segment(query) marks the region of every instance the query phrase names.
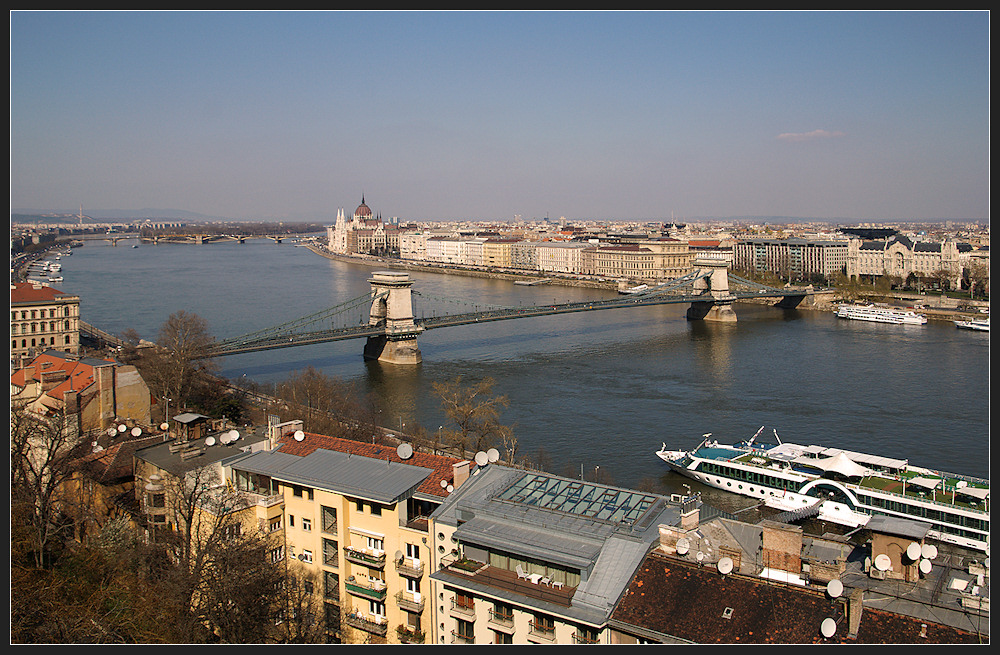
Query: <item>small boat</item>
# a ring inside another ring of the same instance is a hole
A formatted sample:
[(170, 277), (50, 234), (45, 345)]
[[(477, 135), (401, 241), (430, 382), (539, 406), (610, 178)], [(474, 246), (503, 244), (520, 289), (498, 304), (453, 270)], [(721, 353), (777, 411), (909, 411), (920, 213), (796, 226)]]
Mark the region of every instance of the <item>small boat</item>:
[(649, 289), (649, 285), (645, 284), (641, 284), (633, 287), (619, 289), (619, 294), (639, 294), (644, 292)]
[(984, 319), (962, 320), (957, 320), (953, 321), (957, 328), (962, 329), (966, 329), (978, 331), (984, 331), (989, 332), (990, 326), (989, 319), (988, 317)]
[(867, 305), (841, 305), (835, 314), (840, 318), (892, 324), (915, 324), (919, 325), (926, 324), (927, 317), (909, 310), (904, 310), (888, 307), (882, 307), (871, 304)]
[(763, 430), (763, 426), (752, 438), (734, 445), (722, 444), (705, 434), (700, 444), (691, 450), (671, 450), (665, 445), (655, 454), (675, 472), (711, 487), (757, 499), (769, 507), (801, 517), (813, 516), (852, 528), (862, 527), (874, 514), (929, 523), (928, 538), (979, 550), (987, 550), (989, 542), (989, 480), (942, 472), (912, 465), (905, 459), (897, 459), (826, 447), (782, 442), (775, 431), (776, 444), (755, 443)]

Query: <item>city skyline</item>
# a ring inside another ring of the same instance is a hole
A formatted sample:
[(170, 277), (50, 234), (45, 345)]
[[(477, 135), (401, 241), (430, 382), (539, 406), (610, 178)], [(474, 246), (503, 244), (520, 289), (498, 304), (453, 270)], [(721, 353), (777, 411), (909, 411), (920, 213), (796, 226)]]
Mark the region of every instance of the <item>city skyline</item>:
[(989, 219), (989, 15), (987, 11), (927, 12), (402, 12), (133, 12), (13, 11), (11, 15), (11, 208), (173, 209), (240, 220), (332, 220), (340, 207), (350, 214), (363, 197), (376, 214), (414, 221), (564, 217), (570, 220), (658, 219), (709, 216), (783, 216), (877, 220)]

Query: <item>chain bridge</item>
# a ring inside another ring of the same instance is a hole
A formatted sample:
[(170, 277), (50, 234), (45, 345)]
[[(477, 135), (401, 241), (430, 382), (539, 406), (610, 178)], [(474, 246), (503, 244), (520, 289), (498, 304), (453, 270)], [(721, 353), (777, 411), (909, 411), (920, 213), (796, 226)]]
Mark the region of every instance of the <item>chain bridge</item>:
[[(407, 273), (376, 271), (369, 280), (371, 292), (319, 312), (272, 327), (214, 343), (207, 356), (216, 357), (351, 339), (367, 338), (363, 357), (390, 363), (415, 364), (422, 360), (416, 340), (419, 334), (430, 329), (568, 313), (631, 308), (649, 305), (688, 303), (687, 319), (729, 322), (737, 321), (731, 303), (745, 299), (778, 298), (780, 307), (795, 307), (812, 291), (779, 289), (762, 285), (731, 274), (725, 260), (703, 256), (695, 260), (692, 273), (615, 299), (513, 307), (481, 307), (443, 314), (416, 318), (414, 311), (414, 295), (421, 302), (425, 297), (414, 289)], [(435, 307), (453, 300), (426, 298)]]

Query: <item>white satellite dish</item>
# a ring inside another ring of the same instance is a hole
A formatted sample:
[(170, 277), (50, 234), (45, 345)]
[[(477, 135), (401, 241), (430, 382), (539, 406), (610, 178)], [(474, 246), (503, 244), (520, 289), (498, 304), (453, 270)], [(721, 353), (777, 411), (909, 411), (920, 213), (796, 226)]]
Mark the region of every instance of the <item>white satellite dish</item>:
[(915, 542), (911, 542), (908, 546), (906, 550), (906, 554), (908, 558), (912, 561), (916, 561), (920, 559), (921, 553), (921, 547), (919, 543)]
[(882, 571), (886, 571), (891, 569), (891, 560), (888, 555), (883, 553), (876, 556), (874, 560), (874, 565), (877, 570)]
[(488, 457), (486, 453), (482, 451), (478, 451), (475, 455), (474, 459), (477, 465), (481, 467), (486, 465), (488, 462)]
[(834, 580), (829, 581), (826, 588), (827, 592), (831, 598), (836, 598), (840, 596), (843, 592), (843, 585), (841, 581), (837, 579), (832, 579)]
[(449, 493), (453, 492), (454, 488), (452, 485), (447, 485), (446, 489), (448, 493)]
[(107, 432), (108, 436), (115, 436), (117, 433), (117, 429), (114, 427), (110, 427)]
[(293, 435), (293, 438), (297, 441), (302, 441), (304, 438), (304, 432), (301, 430), (296, 430)]
[(725, 575), (731, 572), (733, 569), (734, 564), (731, 558), (724, 556), (719, 561), (717, 565), (717, 569), (721, 574)]
[(118, 432), (123, 433), (127, 430), (127, 426), (123, 424), (121, 425), (119, 425), (117, 429)]
[(141, 436), (142, 432), (141, 428), (137, 426), (131, 430), (131, 434), (133, 437), (137, 437)]
[(236, 430), (234, 429), (229, 432), (230, 437), (230, 441), (235, 441), (239, 439), (240, 437), (240, 433)]
[(400, 459), (405, 460), (410, 458), (413, 454), (413, 450), (411, 445), (407, 443), (402, 443), (397, 447), (396, 452)]
[(160, 424), (160, 429), (164, 431), (168, 430), (169, 428), (169, 424), (166, 422), (164, 422)]
[(498, 461), (500, 456), (499, 451), (495, 448), (491, 448), (486, 451), (487, 455), (488, 462), (493, 463)]
[(826, 638), (830, 638), (835, 634), (836, 630), (836, 622), (831, 618), (827, 618), (822, 621), (820, 628), (821, 634)]
[(938, 553), (935, 545), (928, 543), (922, 546), (921, 551), (921, 556), (926, 559), (931, 560), (935, 559)]
[(696, 558), (699, 562), (703, 561), (705, 556), (703, 552), (699, 550), (696, 554)]
[(678, 554), (684, 555), (689, 551), (690, 547), (690, 543), (689, 539), (685, 537), (681, 537), (677, 542), (676, 549)]
[(215, 437), (211, 436), (210, 436), (205, 439), (205, 445), (207, 446), (211, 446), (215, 445), (216, 441)]
[(932, 562), (928, 559), (921, 559), (919, 565), (919, 570), (923, 575), (927, 575), (931, 572), (932, 568)]
[(440, 483), (440, 485), (442, 488), (446, 488), (448, 487), (448, 483), (447, 480), (443, 479), (442, 479)]

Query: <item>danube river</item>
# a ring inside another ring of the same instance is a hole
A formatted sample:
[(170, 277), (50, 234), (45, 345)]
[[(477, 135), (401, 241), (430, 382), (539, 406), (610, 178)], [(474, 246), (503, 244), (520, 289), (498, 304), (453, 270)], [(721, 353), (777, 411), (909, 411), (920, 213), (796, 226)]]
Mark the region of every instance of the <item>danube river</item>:
[[(536, 457), (541, 450), (551, 472), (592, 477), (596, 469), (616, 484), (633, 487), (651, 479), (672, 492), (688, 481), (668, 473), (653, 453), (664, 443), (673, 448), (694, 447), (705, 432), (722, 441), (742, 441), (764, 426), (785, 441), (832, 446), (910, 460), (912, 464), (989, 478), (989, 334), (956, 329), (951, 322), (931, 322), (923, 326), (894, 326), (837, 319), (832, 313), (737, 304), (735, 325), (686, 321), (686, 305), (668, 305), (551, 316), (431, 330), (418, 338), (424, 362), (417, 366), (382, 365), (362, 360), (363, 339), (220, 358), (222, 375), (273, 383), (311, 366), (377, 397), (385, 426), (397, 429), (419, 423), (432, 432), (444, 422), (430, 385), (460, 376), (468, 381), (492, 377), (495, 392), (510, 398), (500, 420), (513, 426), (520, 452)], [(80, 295), (83, 320), (115, 334), (131, 327), (152, 341), (168, 315), (181, 309), (204, 317), (216, 339), (230, 338), (308, 315), (367, 293), (371, 267), (329, 260), (291, 243), (259, 239), (201, 245), (138, 245), (90, 241), (63, 259), (61, 290)], [(553, 286), (521, 286), (505, 281), (411, 271), (417, 296), (415, 315), (467, 311), (474, 307), (530, 305), (615, 297), (614, 292)]]

